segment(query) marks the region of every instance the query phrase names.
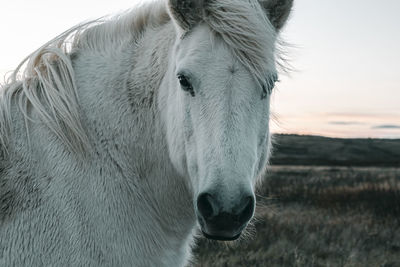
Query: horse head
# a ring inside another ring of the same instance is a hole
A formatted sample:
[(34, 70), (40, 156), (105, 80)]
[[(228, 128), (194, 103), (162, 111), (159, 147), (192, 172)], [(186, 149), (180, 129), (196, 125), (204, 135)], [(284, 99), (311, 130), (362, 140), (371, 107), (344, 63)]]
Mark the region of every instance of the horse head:
[(203, 233), (208, 238), (220, 240), (234, 240), (238, 238), (254, 214), (256, 201), (254, 192), (257, 180), (261, 177), (267, 165), (270, 147), (269, 118), (271, 92), (277, 79), (276, 56), (276, 45), (277, 35), (287, 19), (292, 6), (292, 0), (267, 0), (263, 1), (251, 0), (169, 0), (168, 5), (169, 13), (174, 23), (176, 35), (176, 41), (170, 53), (169, 66), (162, 85), (167, 91), (162, 100), (169, 152), (172, 163), (181, 175), (188, 178), (193, 194), (193, 204), (197, 219)]

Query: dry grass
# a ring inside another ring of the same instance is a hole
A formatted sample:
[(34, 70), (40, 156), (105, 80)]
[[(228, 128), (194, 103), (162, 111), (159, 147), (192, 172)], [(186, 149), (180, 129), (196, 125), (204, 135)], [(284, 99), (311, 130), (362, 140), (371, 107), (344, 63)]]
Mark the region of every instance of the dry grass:
[(272, 168), (265, 183), (260, 189), (258, 202), (263, 204), (258, 208), (258, 214), (252, 236), (231, 244), (200, 239), (198, 247), (195, 251), (198, 262), (193, 266), (400, 266), (400, 168), (357, 168), (335, 167), (299, 167), (283, 166)]

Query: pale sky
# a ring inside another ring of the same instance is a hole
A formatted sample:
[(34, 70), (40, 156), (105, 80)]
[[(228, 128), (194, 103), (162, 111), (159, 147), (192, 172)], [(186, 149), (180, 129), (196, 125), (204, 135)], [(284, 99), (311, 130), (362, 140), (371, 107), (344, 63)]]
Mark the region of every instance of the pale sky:
[[(278, 84), (273, 96), (272, 106), (276, 119), (273, 125), (274, 132), (315, 134), (339, 137), (382, 137), (400, 138), (400, 21), (399, 16), (400, 0), (329, 0), (295, 0), (294, 12), (283, 34), (284, 39), (292, 45), (287, 50), (291, 64), (296, 69), (289, 77), (281, 75), (282, 82)], [(0, 30), (1, 35), (0, 48), (0, 78), (8, 71), (13, 70), (24, 57), (58, 34), (80, 22), (125, 10), (144, 0), (116, 0), (112, 1), (94, 0), (60, 2), (47, 0), (14, 0), (1, 3)]]

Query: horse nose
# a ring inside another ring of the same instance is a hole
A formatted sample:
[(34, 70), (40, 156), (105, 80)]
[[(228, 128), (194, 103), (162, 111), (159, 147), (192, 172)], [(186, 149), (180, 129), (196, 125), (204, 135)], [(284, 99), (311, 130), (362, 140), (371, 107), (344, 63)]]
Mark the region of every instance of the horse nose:
[(218, 214), (220, 210), (220, 208), (216, 201), (211, 194), (207, 193), (204, 193), (200, 194), (197, 200), (197, 206), (201, 216), (206, 220)]
[(251, 218), (253, 214), (255, 203), (254, 197), (252, 196), (248, 196), (244, 198), (242, 198), (241, 202), (237, 207), (236, 213), (239, 217), (239, 220), (243, 223), (247, 223)]
[(208, 238), (220, 240), (233, 240), (239, 237), (246, 224), (251, 218), (254, 212), (255, 200), (253, 195), (246, 195), (238, 197), (238, 200), (229, 211), (226, 211), (222, 202), (218, 201), (217, 197), (209, 193), (201, 193), (197, 200), (197, 206), (199, 214), (199, 221), (203, 232)]
[(252, 216), (254, 208), (254, 197), (250, 195), (241, 198), (238, 204), (233, 208), (231, 212), (223, 212), (223, 208), (219, 201), (212, 195), (208, 193), (203, 193), (198, 196), (197, 202), (197, 206), (201, 216), (206, 220), (211, 219), (209, 218), (217, 217), (222, 214), (230, 214), (237, 217), (240, 222), (244, 223), (248, 221)]

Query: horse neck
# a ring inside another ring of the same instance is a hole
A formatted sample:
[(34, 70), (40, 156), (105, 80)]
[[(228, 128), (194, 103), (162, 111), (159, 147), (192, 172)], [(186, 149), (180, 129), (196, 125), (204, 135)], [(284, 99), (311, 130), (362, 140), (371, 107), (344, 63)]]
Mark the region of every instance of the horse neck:
[[(88, 126), (89, 137), (92, 142), (97, 157), (92, 164), (93, 168), (103, 168), (100, 164), (108, 163), (109, 168), (108, 172), (119, 177), (97, 176), (90, 175), (94, 180), (89, 183), (103, 184), (114, 189), (122, 183), (125, 191), (118, 196), (120, 202), (137, 203), (147, 203), (148, 208), (155, 211), (156, 221), (162, 220), (169, 228), (173, 225), (186, 229), (173, 230), (187, 235), (194, 225), (195, 220), (193, 212), (191, 195), (184, 179), (174, 169), (169, 158), (163, 125), (157, 101), (160, 83), (165, 73), (168, 63), (169, 52), (173, 43), (174, 29), (172, 24), (167, 24), (156, 28), (146, 30), (134, 49), (131, 43), (111, 53), (103, 53), (102, 56), (82, 53), (75, 61), (75, 67), (83, 112), (83, 124)], [(129, 214), (132, 207), (128, 206), (121, 214)], [(123, 209), (125, 205), (117, 203), (113, 206)], [(119, 180), (120, 184), (116, 186), (114, 182)], [(109, 62), (119, 62), (114, 66)], [(103, 70), (100, 74), (98, 65)], [(175, 210), (170, 207), (181, 207)], [(86, 200), (93, 203), (92, 198)], [(106, 190), (115, 193), (113, 189)], [(135, 195), (130, 194), (134, 191)]]

